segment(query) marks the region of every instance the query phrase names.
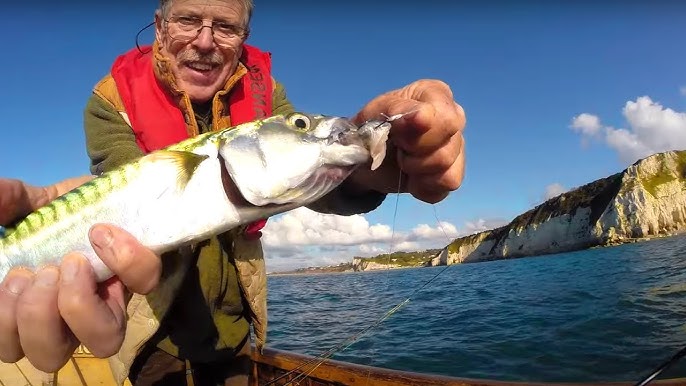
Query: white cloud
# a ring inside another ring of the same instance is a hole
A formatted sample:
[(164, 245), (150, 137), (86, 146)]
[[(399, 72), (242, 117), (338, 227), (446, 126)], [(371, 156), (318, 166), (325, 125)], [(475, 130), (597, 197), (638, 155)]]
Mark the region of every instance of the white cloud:
[(408, 240), (451, 240), (459, 235), (457, 228), (454, 225), (447, 222), (440, 222), (436, 227), (432, 227), (427, 224), (419, 224), (413, 229), (407, 237)]
[(638, 98), (634, 101), (628, 101), (622, 111), (628, 125), (628, 128), (615, 128), (602, 125), (597, 117), (587, 113), (581, 114), (573, 118), (571, 126), (572, 130), (579, 132), (584, 140), (595, 137), (601, 137), (610, 148), (617, 152), (618, 156), (626, 165), (655, 153), (678, 149), (686, 149), (686, 112), (677, 112), (656, 102), (652, 101), (650, 97), (644, 96)]
[(377, 255), (389, 252), (389, 248), (381, 248), (380, 246), (372, 245), (360, 245), (359, 248), (360, 252), (365, 255)]
[(620, 158), (624, 163), (629, 164), (634, 162), (639, 159), (655, 153), (649, 146), (642, 142), (639, 136), (629, 130), (623, 129), (615, 129), (607, 127), (606, 141), (609, 147), (617, 151)]
[(390, 226), (378, 224), (371, 226), (363, 215), (342, 216), (328, 215), (315, 212), (305, 208), (298, 208), (277, 218), (270, 219), (265, 227), (263, 241), (266, 246), (300, 246), (323, 245), (352, 245), (370, 242), (391, 241), (392, 232)]
[(682, 86), (681, 85), (680, 90), (681, 95), (686, 96), (686, 86)]
[(478, 219), (478, 220), (466, 222), (463, 230), (460, 235), (463, 236), (481, 232), (488, 230), (494, 229), (507, 224), (509, 221), (502, 219)]
[[(427, 248), (422, 248), (421, 244), (417, 242), (408, 241), (404, 241), (399, 243), (392, 249), (395, 251), (400, 251), (409, 252), (426, 249)], [(445, 245), (440, 245), (441, 248)], [(449, 243), (445, 243), (446, 245)]]
[(327, 215), (315, 212), (305, 208), (299, 208), (269, 219), (264, 229), (262, 238), (269, 271), (277, 271), (301, 267), (335, 265), (344, 262), (350, 262), (355, 255), (364, 257), (398, 251), (413, 251), (438, 248), (442, 248), (456, 238), (468, 234), (493, 228), (505, 224), (504, 220), (479, 220), (465, 224), (461, 230), (451, 223), (443, 222), (436, 225), (420, 224), (410, 231), (392, 231), (390, 226), (383, 224), (370, 224), (364, 216), (360, 215), (345, 216)]
[(582, 113), (574, 118), (570, 127), (575, 131), (579, 132), (583, 135), (588, 136), (594, 136), (600, 133), (601, 127), (600, 121), (598, 117), (594, 115), (586, 113)]
[(544, 202), (545, 201), (568, 191), (568, 189), (558, 183), (554, 183), (547, 186), (546, 186), (543, 198)]

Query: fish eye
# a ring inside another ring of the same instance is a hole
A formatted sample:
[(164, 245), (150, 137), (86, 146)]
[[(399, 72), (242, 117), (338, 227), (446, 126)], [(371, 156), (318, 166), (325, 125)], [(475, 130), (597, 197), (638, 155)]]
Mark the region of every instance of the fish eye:
[(310, 121), (309, 117), (306, 116), (302, 114), (294, 113), (296, 114), (292, 114), (289, 118), (289, 123), (290, 123), (297, 128), (301, 130), (308, 130), (310, 127), (311, 122)]
[(296, 127), (303, 129), (307, 127), (307, 124), (304, 119), (300, 118), (299, 118), (295, 120), (294, 123)]

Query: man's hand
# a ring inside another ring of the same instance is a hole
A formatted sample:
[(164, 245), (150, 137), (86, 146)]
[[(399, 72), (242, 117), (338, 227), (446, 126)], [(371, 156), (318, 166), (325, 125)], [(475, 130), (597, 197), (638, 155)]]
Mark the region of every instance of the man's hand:
[[(147, 293), (157, 285), (161, 272), (160, 258), (144, 247), (128, 233), (116, 227), (103, 224), (94, 226), (88, 235), (97, 254), (116, 276), (104, 283), (96, 283), (94, 273), (90, 264), (82, 255), (74, 253), (64, 256), (60, 267), (48, 266), (34, 273), (20, 267), (12, 269), (0, 285), (0, 360), (9, 363), (16, 362), (25, 356), (37, 369), (48, 372), (56, 371), (64, 365), (80, 342), (96, 356), (107, 357), (117, 352), (123, 341), (126, 324), (126, 288), (137, 293)], [(0, 179), (0, 224), (6, 224), (23, 216), (92, 178), (87, 176), (66, 180), (48, 187), (34, 187), (17, 180)]]
[(348, 180), (359, 191), (372, 190), (388, 193), (398, 192), (400, 173), (403, 172), (400, 191), (410, 193), (416, 198), (429, 203), (441, 202), (451, 191), (458, 189), (462, 182), (464, 174), (464, 140), (462, 134), (466, 121), (465, 114), (461, 106), (454, 101), (452, 92), (447, 84), (436, 80), (419, 80), (400, 89), (389, 92), (373, 99), (352, 119), (357, 125), (371, 119), (383, 119), (383, 114), (389, 116), (415, 111), (392, 123), (386, 159), (380, 168), (374, 171), (360, 167)]
[(15, 220), (23, 217), (58, 197), (92, 179), (92, 176), (82, 176), (61, 181), (53, 185), (45, 187), (37, 187), (26, 184), (19, 180), (0, 178), (0, 225), (6, 225)]

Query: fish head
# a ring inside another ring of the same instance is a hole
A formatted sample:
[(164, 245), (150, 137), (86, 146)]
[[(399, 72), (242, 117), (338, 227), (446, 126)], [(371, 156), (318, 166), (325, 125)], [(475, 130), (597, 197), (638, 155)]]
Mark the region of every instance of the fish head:
[(360, 128), (347, 118), (297, 113), (279, 115), (240, 125), (223, 133), (219, 140), (219, 153), (229, 176), (244, 199), (254, 206), (276, 205), (295, 203), (304, 205), (320, 198), (338, 186), (358, 167), (378, 158), (380, 153), (385, 154), (385, 144), (390, 124), (373, 127), (364, 125)]

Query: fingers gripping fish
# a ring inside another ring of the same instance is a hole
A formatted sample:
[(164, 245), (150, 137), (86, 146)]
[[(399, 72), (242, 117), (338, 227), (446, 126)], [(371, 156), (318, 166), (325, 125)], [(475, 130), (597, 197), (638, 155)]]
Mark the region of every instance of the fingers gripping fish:
[(201, 135), (152, 153), (97, 177), (35, 211), (6, 231), (6, 236), (0, 239), (0, 281), (13, 266), (35, 270), (47, 264), (59, 264), (61, 257), (72, 251), (84, 254), (93, 267), (98, 281), (104, 281), (114, 275), (97, 256), (88, 239), (88, 231), (95, 223), (110, 223), (127, 230), (145, 246), (160, 254), (254, 221), (306, 205), (324, 196), (343, 182), (355, 168), (373, 161), (372, 168), (378, 167), (385, 154), (390, 123), (386, 121), (370, 121), (358, 127), (345, 118), (294, 113), (286, 116), (276, 116)]

